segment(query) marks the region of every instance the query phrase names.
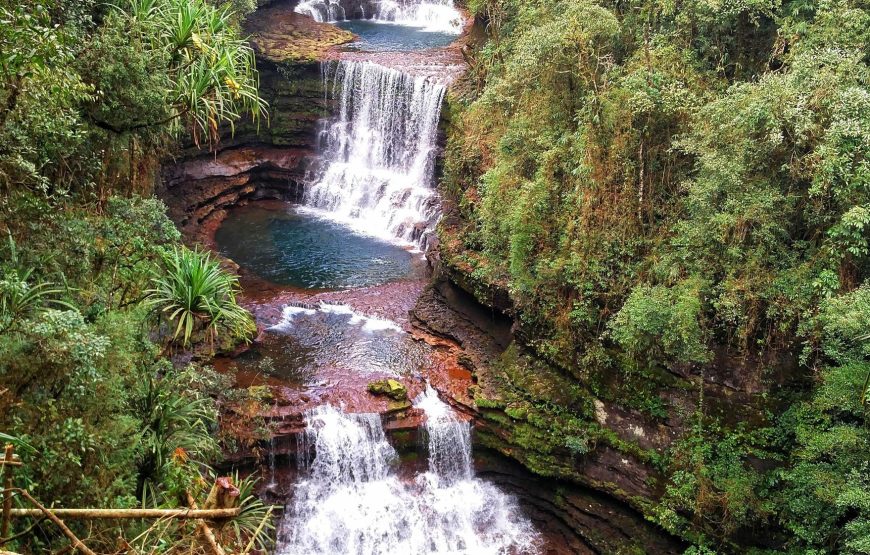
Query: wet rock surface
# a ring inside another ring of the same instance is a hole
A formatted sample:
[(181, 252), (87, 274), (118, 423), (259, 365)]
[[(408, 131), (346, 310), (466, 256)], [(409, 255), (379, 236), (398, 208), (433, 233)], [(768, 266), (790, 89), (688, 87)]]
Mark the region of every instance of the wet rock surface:
[[(477, 446), (517, 461), (522, 465), (510, 464), (491, 456), (492, 478), (521, 496), (542, 526), (559, 538), (552, 545), (566, 545), (566, 550), (552, 553), (609, 553), (632, 545), (636, 538), (650, 553), (679, 553), (678, 543), (662, 530), (646, 522), (640, 511), (648, 501), (658, 498), (660, 478), (640, 447), (636, 453), (621, 451), (607, 444), (596, 444), (586, 453), (579, 455), (540, 430), (547, 423), (535, 421), (505, 402), (505, 391), (523, 383), (503, 371), (501, 358), (508, 349), (517, 347), (512, 321), (497, 310), (477, 303), (471, 295), (447, 279), (438, 279), (423, 291), (411, 314), (411, 323), (418, 334), (436, 337), (455, 349), (447, 351), (453, 363), (467, 369), (474, 384), (466, 395), (456, 394), (456, 388), (449, 383), (438, 386), (475, 419), (475, 442)], [(609, 425), (608, 429), (651, 448), (665, 446), (672, 438), (672, 431), (650, 426), (641, 416), (599, 400), (596, 404), (599, 427)], [(541, 387), (553, 387), (550, 391), (537, 390), (537, 399), (559, 400), (561, 389), (570, 387), (570, 382), (547, 385), (545, 376), (537, 376)], [(530, 468), (539, 474), (534, 478)]]
[(259, 9), (246, 22), (245, 30), (251, 34), (252, 44), (259, 59), (278, 63), (291, 62), (308, 62), (321, 60), (331, 48), (353, 40), (354, 35), (333, 25), (316, 22), (312, 18), (293, 12), (296, 1), (280, 0), (267, 7)]
[[(280, 456), (295, 457), (296, 437), (304, 428), (304, 413), (322, 404), (341, 406), (348, 412), (381, 413), (388, 434), (395, 434), (399, 442), (416, 441), (417, 430), (422, 422), (420, 413), (408, 403), (424, 390), (426, 381), (458, 392), (467, 391), (472, 385), (470, 373), (456, 372), (443, 340), (416, 331), (410, 322), (410, 311), (428, 282), (426, 276), (413, 280), (404, 280), (373, 287), (321, 292), (277, 286), (242, 272), (243, 293), (240, 302), (253, 313), (261, 332), (247, 352), (235, 357), (220, 357), (213, 362), (217, 369), (235, 373), (238, 387), (265, 386), (270, 390), (271, 406), (262, 415), (273, 432), (274, 444), (268, 448)], [(404, 392), (404, 400), (369, 390), (372, 382), (395, 382)], [(291, 337), (294, 328), (276, 331), (287, 318), (287, 307), (300, 312), (293, 322), (301, 336)], [(231, 454), (233, 460), (254, 460), (259, 457), (252, 450)], [(262, 363), (267, 357), (270, 367), (280, 369), (297, 368), (291, 375), (266, 371)], [(320, 320), (322, 310), (340, 312), (340, 319)], [(374, 331), (365, 330), (367, 319), (372, 319)], [(342, 333), (354, 334), (354, 339), (343, 337)], [(387, 325), (393, 326), (382, 332), (377, 330)]]
[(318, 60), (329, 48), (352, 39), (352, 35), (331, 25), (317, 23), (292, 11), (293, 2), (282, 1), (260, 9), (248, 20), (246, 30), (252, 34), (251, 44), (257, 54), (261, 96), (268, 104), (268, 118), (256, 122), (243, 119), (232, 128), (222, 128), (220, 141), (210, 152), (190, 143), (165, 164), (157, 194), (166, 202), (171, 216), (190, 240), (212, 246), (209, 239), (230, 208), (253, 200), (266, 199), (297, 201), (302, 197), (306, 172), (316, 152), (318, 121), (331, 114), (331, 104), (325, 92)]
[(554, 555), (612, 553), (635, 551), (660, 554), (681, 554), (686, 546), (664, 534), (658, 529), (644, 520), (642, 515), (615, 500), (592, 489), (535, 476), (519, 464), (493, 451), (478, 449), (475, 458), (475, 464), (478, 475), (497, 484), (515, 495), (536, 526), (548, 540), (546, 553)]
[[(261, 333), (250, 350), (238, 357), (215, 359), (216, 368), (236, 372), (238, 387), (263, 386), (269, 389), (269, 408), (261, 413), (272, 433), (271, 443), (228, 455), (230, 463), (262, 466), (271, 476), (268, 492), (282, 501), (289, 495), (307, 410), (326, 404), (344, 407), (347, 412), (379, 413), (388, 437), (411, 469), (420, 446), (421, 412), (406, 401), (421, 395), (428, 380), (454, 408), (475, 421), (476, 445), (489, 449), (476, 462), (481, 475), (515, 493), (548, 540), (546, 553), (611, 553), (638, 545), (653, 553), (677, 553), (679, 546), (635, 511), (644, 501), (658, 497), (659, 479), (644, 453), (670, 443), (680, 422), (652, 425), (640, 415), (605, 402), (590, 408), (590, 420), (638, 449), (630, 454), (606, 444), (595, 444), (583, 457), (539, 434), (540, 430), (505, 398), (505, 383), (513, 382), (538, 398), (560, 398), (573, 381), (507, 373), (500, 366), (505, 353), (518, 347), (507, 294), (495, 287), (483, 293), (467, 272), (456, 271), (450, 280), (441, 278), (430, 284), (423, 261), (421, 271), (416, 277), (377, 286), (337, 291), (313, 291), (277, 285), (236, 266), (243, 285), (242, 303), (254, 314)], [(162, 195), (189, 240), (214, 247), (214, 233), (230, 208), (258, 200), (300, 201), (306, 174), (315, 152), (318, 121), (332, 112), (317, 59), (367, 61), (449, 83), (463, 71), (463, 44), (403, 54), (345, 51), (339, 46), (350, 38), (346, 32), (292, 13), (292, 2), (279, 2), (259, 11), (250, 24), (260, 72), (262, 93), (270, 105), (270, 126), (241, 123), (233, 136), (227, 135), (214, 153), (185, 150), (165, 172)], [(393, 322), (399, 330), (366, 339), (378, 345), (391, 341), (400, 346), (390, 354), (415, 361), (402, 372), (360, 371), (336, 357), (318, 358), (316, 351), (333, 337), (334, 320), (318, 320), (330, 305), (344, 307), (353, 312), (339, 326), (365, 326), (366, 318)], [(297, 347), (287, 349), (287, 339), (270, 330), (286, 320), (286, 306), (301, 309), (315, 331), (295, 339)], [(370, 383), (395, 381), (406, 393), (402, 400), (369, 389)], [(313, 355), (316, 363), (298, 363)], [(276, 458), (282, 471), (275, 478)], [(271, 371), (261, 363), (269, 357)], [(300, 370), (281, 374), (288, 366)]]

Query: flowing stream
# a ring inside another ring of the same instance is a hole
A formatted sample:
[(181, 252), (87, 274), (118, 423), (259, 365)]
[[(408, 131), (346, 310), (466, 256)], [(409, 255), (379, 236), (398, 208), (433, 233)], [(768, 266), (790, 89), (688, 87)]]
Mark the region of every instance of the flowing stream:
[(421, 28), (428, 31), (458, 34), (462, 31), (461, 17), (455, 8), (452, 0), (430, 0), (426, 1), (388, 0), (304, 0), (297, 5), (294, 11), (309, 16), (319, 22), (336, 22), (354, 19), (369, 20), (384, 23), (392, 23), (405, 26)]
[(413, 403), (425, 412), (429, 470), (404, 479), (396, 470), (398, 455), (387, 439), (378, 414), (347, 414), (331, 405), (323, 405), (307, 413), (307, 431), (300, 440), (300, 462), (307, 476), (296, 485), (294, 497), (280, 526), (278, 553), (283, 555), (394, 554), (457, 554), (480, 555), (536, 552), (537, 535), (511, 499), (494, 486), (475, 477), (471, 460), (471, 432), (469, 423), (458, 418), (430, 386)]
[[(339, 407), (367, 407), (347, 400), (368, 395), (365, 384), (374, 377), (404, 380), (419, 391), (417, 379), (430, 359), (400, 326), (388, 320), (357, 312), (350, 306), (321, 302), (284, 306), (281, 321), (268, 329), (260, 343), (271, 363), (256, 370), (274, 375), (291, 366), (300, 386), (309, 388), (300, 403), (318, 399), (304, 409), (305, 432), (297, 433), (296, 457), (299, 473), (280, 524), (276, 552), (281, 555), (421, 555), (425, 554), (512, 555), (536, 553), (540, 538), (513, 498), (474, 474), (471, 423), (457, 415), (428, 384), (412, 403), (424, 420), (420, 431), (427, 456), (425, 462), (404, 464), (385, 433), (380, 414), (346, 411)], [(349, 55), (323, 64), (324, 85), (335, 106), (334, 117), (321, 121), (317, 153), (306, 178), (303, 205), (281, 219), (250, 210), (226, 225), (230, 240), (244, 229), (263, 229), (273, 248), (257, 247), (262, 241), (223, 240), (224, 248), (272, 280), (312, 289), (367, 287), (408, 276), (407, 261), (388, 246), (425, 250), (440, 215), (440, 203), (434, 188), (439, 123), (448, 69), (432, 62), (426, 75), (373, 63), (366, 54), (392, 52), (394, 60), (417, 47), (420, 60), (444, 45), (444, 35), (456, 36), (462, 30), (462, 19), (450, 0), (304, 0), (294, 9), (319, 21), (341, 22), (359, 31), (360, 39)], [(344, 226), (345, 234), (323, 223), (324, 218)], [(388, 245), (360, 240), (359, 236), (389, 241)], [(270, 487), (276, 486), (273, 456)], [(346, 266), (331, 262), (335, 257), (346, 259)]]

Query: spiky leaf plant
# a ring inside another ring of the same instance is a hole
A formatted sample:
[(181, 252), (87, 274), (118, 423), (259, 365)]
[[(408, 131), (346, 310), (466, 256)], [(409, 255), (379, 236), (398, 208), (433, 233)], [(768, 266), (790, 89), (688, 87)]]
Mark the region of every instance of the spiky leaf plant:
[(246, 114), (255, 120), (267, 114), (267, 104), (258, 94), (259, 81), (254, 53), (246, 39), (240, 36), (234, 23), (235, 14), (229, 4), (218, 7), (203, 0), (131, 0), (117, 6), (117, 12), (134, 23), (133, 32), (139, 33), (155, 52), (169, 53), (169, 68), (170, 86), (167, 92), (167, 102), (173, 106), (172, 115), (161, 123), (177, 122), (188, 128), (197, 144), (203, 139), (211, 145), (219, 140), (221, 123), (232, 127), (235, 120)]
[(168, 321), (172, 330), (171, 337), (173, 342), (188, 346), (195, 333), (202, 331), (212, 342), (222, 333), (227, 333), (231, 338), (249, 340), (256, 331), (256, 326), (250, 314), (236, 302), (236, 297), (239, 287), (237, 278), (222, 269), (219, 264), (210, 254), (182, 247), (174, 250), (164, 257), (163, 272), (152, 279), (153, 288), (147, 291), (146, 303), (157, 310), (161, 318)]
[(0, 334), (10, 330), (27, 317), (45, 306), (52, 305), (63, 308), (72, 308), (69, 304), (52, 297), (64, 291), (49, 282), (29, 283), (33, 269), (23, 271), (13, 270), (8, 272), (0, 278)]

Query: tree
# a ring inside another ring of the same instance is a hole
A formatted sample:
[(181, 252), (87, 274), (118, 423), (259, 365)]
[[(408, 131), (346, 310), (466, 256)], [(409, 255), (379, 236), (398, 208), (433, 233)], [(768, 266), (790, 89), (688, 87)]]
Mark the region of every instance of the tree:
[[(254, 54), (246, 40), (240, 37), (233, 23), (234, 14), (229, 5), (217, 7), (202, 0), (130, 0), (124, 4), (119, 4), (109, 17), (99, 38), (105, 42), (93, 51), (95, 55), (105, 54), (107, 48), (118, 46), (119, 34), (134, 47), (133, 58), (149, 62), (138, 75), (144, 81), (150, 81), (154, 91), (162, 95), (163, 113), (149, 114), (153, 119), (130, 119), (116, 109), (123, 99), (101, 100), (91, 106), (90, 118), (98, 127), (120, 134), (168, 125), (173, 129), (184, 128), (190, 131), (197, 145), (203, 140), (210, 144), (218, 142), (221, 123), (233, 126), (234, 121), (247, 114), (256, 120), (265, 114), (266, 103), (258, 95), (258, 80)], [(137, 93), (123, 87), (106, 88), (106, 94)]]

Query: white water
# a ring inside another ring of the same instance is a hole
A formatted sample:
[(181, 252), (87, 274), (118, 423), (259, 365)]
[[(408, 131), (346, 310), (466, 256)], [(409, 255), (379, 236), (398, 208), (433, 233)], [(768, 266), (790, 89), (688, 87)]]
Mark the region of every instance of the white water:
[(320, 136), (321, 159), (309, 175), (303, 202), (362, 233), (405, 242), (423, 248), (437, 220), (439, 213), (438, 201), (432, 186), (437, 147), (438, 124), (445, 87), (430, 78), (414, 76), (369, 62), (339, 61), (324, 65), (324, 80), (338, 104), (338, 117), (323, 123)]
[(529, 522), (522, 517), (512, 499), (494, 486), (475, 478), (473, 474), (469, 424), (457, 418), (430, 387), (414, 403), (426, 412), (430, 469), (409, 479), (402, 480), (396, 472), (397, 454), (385, 437), (379, 416), (375, 414), (346, 414), (332, 406), (320, 406), (307, 415), (307, 432), (300, 442), (300, 453), (316, 453), (313, 459), (301, 465), (308, 475), (296, 487), (293, 501), (288, 507), (280, 527), (278, 553), (282, 555), (353, 555), (440, 554), (491, 555), (517, 553), (535, 554), (537, 537)]
[(297, 315), (312, 316), (318, 312), (348, 316), (347, 324), (353, 326), (359, 324), (364, 332), (380, 332), (389, 331), (399, 333), (405, 333), (400, 325), (394, 321), (373, 316), (368, 316), (357, 311), (347, 305), (339, 304), (320, 303), (316, 308), (287, 305), (282, 308), (282, 320), (268, 329), (279, 331), (287, 331), (293, 328)]
[(428, 437), (429, 451), (429, 468), (447, 482), (472, 479), (474, 474), (471, 453), (471, 427), (469, 422), (459, 419), (448, 405), (440, 400), (436, 391), (427, 383), (427, 388), (415, 401), (414, 406), (426, 412), (425, 430)]
[(460, 34), (462, 30), (462, 17), (454, 6), (453, 0), (431, 0), (422, 2), (403, 0), (370, 0), (366, 1), (352, 0), (343, 2), (339, 0), (304, 0), (295, 7), (296, 12), (310, 17), (319, 22), (336, 22), (356, 18), (420, 28), (426, 31)]

